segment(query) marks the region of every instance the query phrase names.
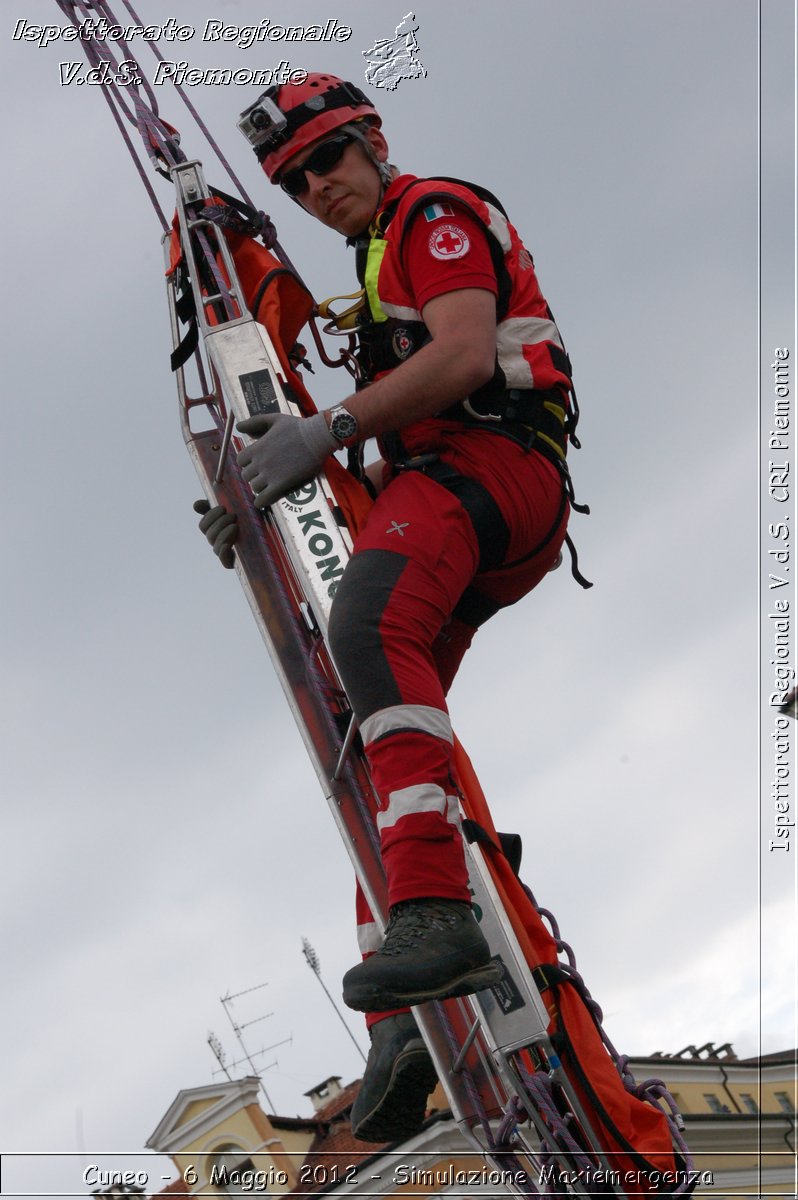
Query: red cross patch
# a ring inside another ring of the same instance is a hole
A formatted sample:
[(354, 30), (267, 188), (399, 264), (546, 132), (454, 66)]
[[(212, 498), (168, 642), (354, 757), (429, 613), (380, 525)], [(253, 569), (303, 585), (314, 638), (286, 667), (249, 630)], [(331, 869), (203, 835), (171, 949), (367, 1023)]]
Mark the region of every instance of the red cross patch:
[(446, 223), (438, 226), (430, 236), (428, 244), (429, 251), (435, 258), (443, 260), (459, 259), (465, 255), (470, 248), (470, 242), (466, 232), (456, 225)]

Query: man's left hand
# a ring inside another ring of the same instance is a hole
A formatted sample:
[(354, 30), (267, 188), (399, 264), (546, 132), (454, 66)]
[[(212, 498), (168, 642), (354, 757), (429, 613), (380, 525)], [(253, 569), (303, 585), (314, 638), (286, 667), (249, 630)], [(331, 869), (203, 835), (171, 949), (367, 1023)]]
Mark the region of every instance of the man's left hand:
[(237, 461), (254, 494), (256, 508), (266, 508), (316, 475), (324, 462), (340, 445), (330, 432), (322, 412), (306, 418), (281, 413), (263, 414), (248, 418), (237, 424), (237, 431), (258, 439), (238, 453)]

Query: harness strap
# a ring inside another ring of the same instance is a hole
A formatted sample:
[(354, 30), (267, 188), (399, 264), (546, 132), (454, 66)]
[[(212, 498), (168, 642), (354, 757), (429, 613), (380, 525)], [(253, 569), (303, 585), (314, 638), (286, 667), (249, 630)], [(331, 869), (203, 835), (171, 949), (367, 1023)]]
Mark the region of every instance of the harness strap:
[(170, 354), (170, 368), (174, 372), (183, 366), (195, 352), (199, 342), (199, 335), (194, 298), (185, 272), (181, 265), (176, 283), (177, 297), (175, 305), (175, 312), (181, 324), (187, 325), (186, 333)]
[(444, 487), (458, 499), (472, 523), (477, 539), (479, 550), (479, 572), (486, 572), (497, 568), (504, 561), (509, 543), (509, 529), (496, 502), (485, 487), (476, 480), (459, 472), (455, 468), (440, 460), (437, 454), (429, 454), (395, 464), (399, 470), (418, 470)]
[[(504, 562), (509, 540), (509, 531), (498, 507), (487, 489), (477, 481), (460, 473), (433, 452), (394, 462), (396, 470), (419, 470), (445, 487), (460, 500), (474, 527), (480, 550), (479, 572), (506, 570), (515, 567), (539, 554), (552, 540), (560, 526), (568, 503), (579, 512), (589, 512), (589, 507), (574, 504), (573, 487), (566, 463), (533, 437), (534, 449), (544, 455), (557, 467), (562, 484), (560, 504), (554, 521), (544, 537), (525, 555), (509, 563)], [(480, 595), (477, 589), (470, 587), (465, 590), (453, 614), (476, 629), (497, 612), (502, 606)], [(570, 552), (572, 576), (583, 588), (588, 589), (594, 585), (579, 571), (577, 554), (570, 536), (566, 534), (564, 541)], [(491, 428), (491, 432), (518, 440), (505, 428)], [(522, 441), (527, 450), (533, 447)]]
[(452, 616), (473, 629), (478, 629), (496, 614), (502, 607), (499, 603), (483, 595), (474, 586), (467, 586), (453, 611)]
[(484, 389), (440, 413), (439, 417), (457, 420), (471, 428), (486, 428), (508, 433), (528, 449), (534, 446), (552, 460), (565, 460), (567, 445), (567, 408), (562, 391), (556, 388), (546, 389)]
[(522, 840), (519, 834), (497, 832), (498, 845), (479, 822), (469, 818), (464, 818), (461, 823), (462, 832), (467, 841), (471, 844), (475, 843), (487, 846), (496, 851), (501, 852), (508, 862), (514, 874), (518, 877), (521, 865), (522, 849)]
[(561, 983), (571, 983), (577, 986), (577, 978), (568, 975), (557, 963), (544, 962), (533, 968), (532, 975), (538, 989), (541, 993), (551, 988), (556, 989)]
[(550, 543), (562, 521), (568, 501), (567, 489), (563, 488), (557, 514), (545, 536), (525, 555), (511, 562), (504, 562), (509, 541), (509, 531), (497, 505), (485, 487), (469, 477), (462, 475), (447, 463), (437, 460), (428, 464), (422, 464), (418, 468), (452, 492), (462, 503), (474, 525), (480, 545), (480, 572), (510, 569), (536, 556)]
[[(571, 558), (571, 569), (574, 579), (585, 589), (590, 589), (593, 585), (592, 581), (586, 579), (579, 569), (578, 562), (578, 555), (574, 544), (569, 534), (566, 533), (565, 542), (568, 547)], [(589, 511), (586, 508), (582, 511)]]
[(264, 245), (270, 250), (275, 246), (277, 238), (276, 228), (268, 214), (219, 189), (210, 188), (211, 195), (223, 201), (222, 205), (206, 203), (203, 210), (203, 216), (219, 226), (236, 233), (251, 237), (260, 237)]

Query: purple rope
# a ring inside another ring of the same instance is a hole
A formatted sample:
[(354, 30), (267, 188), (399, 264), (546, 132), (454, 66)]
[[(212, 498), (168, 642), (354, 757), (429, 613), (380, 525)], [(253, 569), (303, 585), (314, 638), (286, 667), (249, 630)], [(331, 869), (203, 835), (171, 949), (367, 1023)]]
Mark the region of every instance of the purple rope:
[[(252, 200), (181, 84), (173, 83), (176, 92), (181, 99), (214, 152), (244, 201), (261, 216), (264, 231), (261, 235), (267, 248), (274, 251), (279, 260), (286, 266), (304, 283), (299, 272), (277, 238), (276, 229), (268, 216), (260, 211)], [(142, 24), (129, 0), (121, 1), (137, 25)], [(150, 42), (150, 48), (157, 59), (163, 63), (163, 57), (155, 44)], [(154, 107), (157, 113), (157, 102)]]
[[(522, 884), (523, 889), (540, 916), (548, 922), (555, 941), (557, 952), (566, 954), (568, 964), (559, 964), (565, 975), (571, 979), (594, 1018), (603, 1044), (620, 1075), (626, 1090), (637, 1098), (660, 1109), (666, 1119), (674, 1146), (684, 1159), (687, 1171), (693, 1170), (693, 1160), (683, 1134), (684, 1122), (673, 1097), (662, 1080), (648, 1079), (638, 1084), (628, 1065), (630, 1057), (619, 1054), (603, 1027), (603, 1011), (592, 996), (576, 966), (576, 960), (572, 948), (561, 937), (557, 920), (550, 911), (538, 905), (531, 890)], [(686, 1178), (671, 1194), (680, 1195), (686, 1190), (687, 1182)], [(664, 1111), (658, 1101), (666, 1103), (669, 1111)]]
[(276, 244), (276, 229), (267, 214), (259, 210), (255, 217), (249, 218), (244, 216), (228, 205), (222, 204), (206, 203), (202, 211), (203, 216), (223, 229), (246, 236), (260, 236), (267, 249), (271, 249)]
[(147, 107), (138, 95), (133, 95), (133, 102), (135, 113), (134, 122), (141, 137), (150, 160), (157, 166), (162, 159), (171, 167), (185, 160), (185, 156), (178, 147), (173, 138), (158, 116)]
[(211, 273), (225, 309), (228, 320), (232, 320), (241, 314), (236, 311), (236, 306), (230, 293), (226, 282), (222, 274), (206, 235), (202, 230), (194, 230), (198, 242), (205, 256), (207, 266)]
[[(111, 81), (101, 88), (133, 159), (163, 229), (167, 230), (168, 224), (148, 178), (120, 119), (119, 112), (144, 135), (142, 125), (148, 131), (144, 141), (148, 157), (157, 161), (150, 142), (152, 136), (166, 162), (184, 161), (185, 157), (180, 151), (176, 160), (171, 148), (176, 146), (175, 136), (160, 122), (157, 98), (146, 77), (141, 73), (142, 85), (132, 84), (122, 91)], [(174, 83), (174, 88), (245, 202), (252, 208), (256, 207), (182, 86)], [(79, 9), (87, 19), (102, 16), (112, 25), (119, 25), (106, 0), (55, 0), (72, 25), (79, 26), (74, 10)], [(278, 240), (275, 227), (267, 215), (260, 212), (263, 242), (300, 281), (310, 291), (292, 260)], [(119, 68), (122, 60), (116, 57), (105, 40), (91, 39), (81, 44), (90, 65), (99, 66), (101, 61), (100, 50)], [(142, 24), (129, 0), (121, 0), (137, 26)], [(127, 54), (127, 60), (137, 62), (126, 41), (119, 39), (117, 44)], [(151, 102), (149, 111), (137, 93), (141, 85)], [(150, 41), (149, 45), (157, 61), (164, 62), (163, 57), (155, 44)], [(132, 97), (133, 111), (128, 106), (128, 97)]]
[[(182, 100), (222, 165), (237, 188), (242, 197), (250, 207), (255, 207), (232, 168), (191, 101), (182, 85), (173, 82), (175, 90)], [(141, 26), (142, 22), (128, 0), (121, 1), (137, 25)], [(155, 56), (160, 62), (164, 61), (163, 57), (154, 42), (150, 42), (150, 46)]]
[[(505, 1109), (505, 1113), (497, 1131), (497, 1140), (501, 1144), (508, 1144), (521, 1120), (529, 1120), (529, 1115), (518, 1095), (512, 1097)], [(544, 1139), (541, 1139), (540, 1152), (541, 1164), (545, 1167), (554, 1162), (553, 1154)], [(541, 1100), (535, 1101), (541, 1108)]]
[[(111, 80), (100, 88), (107, 105), (128, 149), (149, 197), (163, 230), (168, 230), (168, 223), (155, 193), (122, 119), (123, 114), (129, 123), (138, 125), (135, 114), (127, 107), (127, 99), (118, 85)], [(118, 73), (123, 60), (110, 48), (105, 40), (101, 42), (91, 39), (80, 42), (85, 56), (91, 66), (99, 68), (104, 61), (112, 62)], [(97, 13), (96, 9), (92, 10), (84, 0), (56, 0), (63, 13), (76, 29), (80, 26), (76, 10), (82, 12), (87, 20)], [(134, 97), (133, 103), (144, 107), (136, 94), (139, 84), (130, 84)], [(148, 86), (148, 92), (151, 96), (157, 113), (157, 101)], [(108, 57), (104, 59), (100, 50), (100, 44)], [(116, 24), (111, 13), (109, 23)]]
[(524, 1069), (520, 1068), (523, 1081), (531, 1097), (548, 1121), (551, 1131), (550, 1139), (543, 1138), (543, 1145), (552, 1156), (558, 1152), (551, 1142), (557, 1139), (564, 1150), (572, 1155), (581, 1172), (590, 1172), (595, 1164), (578, 1144), (568, 1130), (564, 1119), (560, 1114), (556, 1106), (553, 1095), (553, 1081), (544, 1073), (537, 1072), (530, 1076)]
[[(628, 1066), (629, 1056), (618, 1056), (617, 1066), (627, 1091), (644, 1101), (648, 1102), (657, 1107), (661, 1107), (658, 1102), (662, 1101), (668, 1106), (669, 1112), (665, 1114), (673, 1141), (685, 1161), (685, 1169), (688, 1173), (693, 1170), (694, 1164), (689, 1148), (683, 1135), (684, 1121), (672, 1095), (663, 1081), (655, 1078), (647, 1079), (638, 1085)], [(685, 1191), (687, 1184), (686, 1180), (678, 1186), (673, 1195), (679, 1195)]]
[[(91, 38), (80, 43), (88, 61), (97, 68), (103, 61), (109, 61), (119, 70), (123, 61), (136, 61), (125, 39), (115, 39), (112, 47), (105, 38)], [(62, 10), (76, 26), (80, 24), (68, 9), (79, 9), (87, 21), (98, 15), (106, 20), (109, 25), (119, 25), (113, 14), (103, 0), (56, 0)], [(148, 96), (153, 112), (158, 113), (157, 99), (153, 90), (146, 78), (142, 75), (142, 83), (130, 83), (125, 89), (132, 94), (137, 94), (139, 87), (143, 85)], [(104, 86), (116, 93), (118, 105), (131, 123), (135, 123), (135, 119), (124, 101), (121, 90), (115, 82), (109, 80)]]
[(499, 1147), (509, 1144), (511, 1137), (517, 1126), (520, 1119), (526, 1118), (526, 1111), (518, 1096), (514, 1095), (508, 1102), (505, 1108), (503, 1117), (497, 1128), (496, 1137), (496, 1143)]
[[(132, 83), (123, 90), (111, 80), (101, 89), (138, 171), (163, 230), (168, 230), (168, 223), (139, 157), (124, 126), (122, 116), (139, 131), (147, 156), (157, 166), (162, 162), (171, 167), (187, 159), (179, 148), (176, 137), (160, 118), (157, 98), (148, 79), (139, 71), (140, 83)], [(98, 68), (105, 61), (112, 63), (118, 74), (123, 61), (136, 61), (125, 39), (119, 38), (112, 49), (106, 39), (90, 39), (82, 45), (87, 62)], [(106, 0), (55, 0), (74, 26), (79, 27), (76, 10), (80, 10), (86, 20), (99, 16), (112, 25), (119, 25)], [(247, 204), (255, 208), (244, 188), (182, 87), (175, 84), (176, 90)], [(228, 319), (234, 319), (237, 314), (231, 295), (207, 240), (203, 235), (197, 235), (208, 267), (213, 277)], [(278, 242), (275, 226), (264, 212), (258, 212), (260, 231), (265, 245), (299, 277), (298, 273)], [(141, 25), (140, 19), (128, 0), (123, 0), (124, 5), (136, 24)], [(157, 60), (163, 62), (163, 57), (154, 43), (148, 43)], [(149, 106), (139, 93), (142, 87), (149, 102)]]
[(124, 141), (130, 153), (131, 157), (153, 206), (164, 233), (169, 229), (169, 224), (154, 190), (150, 179), (146, 173), (127, 129), (114, 103), (109, 89), (102, 88), (101, 90)]
[[(252, 200), (181, 84), (173, 83), (174, 89), (183, 102), (241, 196), (246, 203), (263, 217), (262, 223), (267, 236), (263, 236), (264, 243), (268, 249), (273, 250), (281, 262), (286, 266), (303, 282), (301, 275), (288, 255), (277, 239), (276, 229), (267, 215), (260, 212)], [(129, 0), (121, 1), (137, 25), (142, 24)], [(154, 42), (150, 44), (150, 48), (158, 61), (163, 62), (163, 57)], [(157, 102), (153, 96), (153, 110), (157, 113)], [(98, 0), (108, 10), (104, 0)]]
[[(552, 1161), (556, 1155), (564, 1151), (572, 1156), (581, 1173), (590, 1172), (595, 1164), (569, 1132), (565, 1120), (557, 1108), (553, 1094), (553, 1082), (546, 1073), (536, 1072), (533, 1076), (521, 1068), (523, 1082), (536, 1107), (549, 1125), (550, 1134), (541, 1138), (541, 1155)], [(497, 1131), (497, 1137), (507, 1142), (519, 1120), (529, 1118), (524, 1105), (519, 1096), (514, 1096), (507, 1106), (504, 1117)]]

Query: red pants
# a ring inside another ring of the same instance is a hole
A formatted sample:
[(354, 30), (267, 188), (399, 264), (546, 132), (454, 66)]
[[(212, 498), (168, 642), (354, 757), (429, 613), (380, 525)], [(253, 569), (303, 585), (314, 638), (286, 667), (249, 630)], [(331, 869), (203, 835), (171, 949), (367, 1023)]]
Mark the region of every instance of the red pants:
[[(438, 482), (417, 470), (406, 470), (391, 480), (376, 502), (336, 592), (328, 631), (332, 651), (359, 725), (379, 802), (378, 825), (390, 905), (409, 898), (434, 897), (469, 900), (452, 763), (452, 733), (445, 697), (477, 627), (500, 608), (514, 603), (535, 587), (556, 562), (565, 534), (568, 515), (561, 478), (552, 463), (502, 436), (482, 431), (466, 431), (448, 440), (440, 458), (473, 483)], [(364, 955), (376, 950), (381, 938), (358, 888), (359, 944)]]

